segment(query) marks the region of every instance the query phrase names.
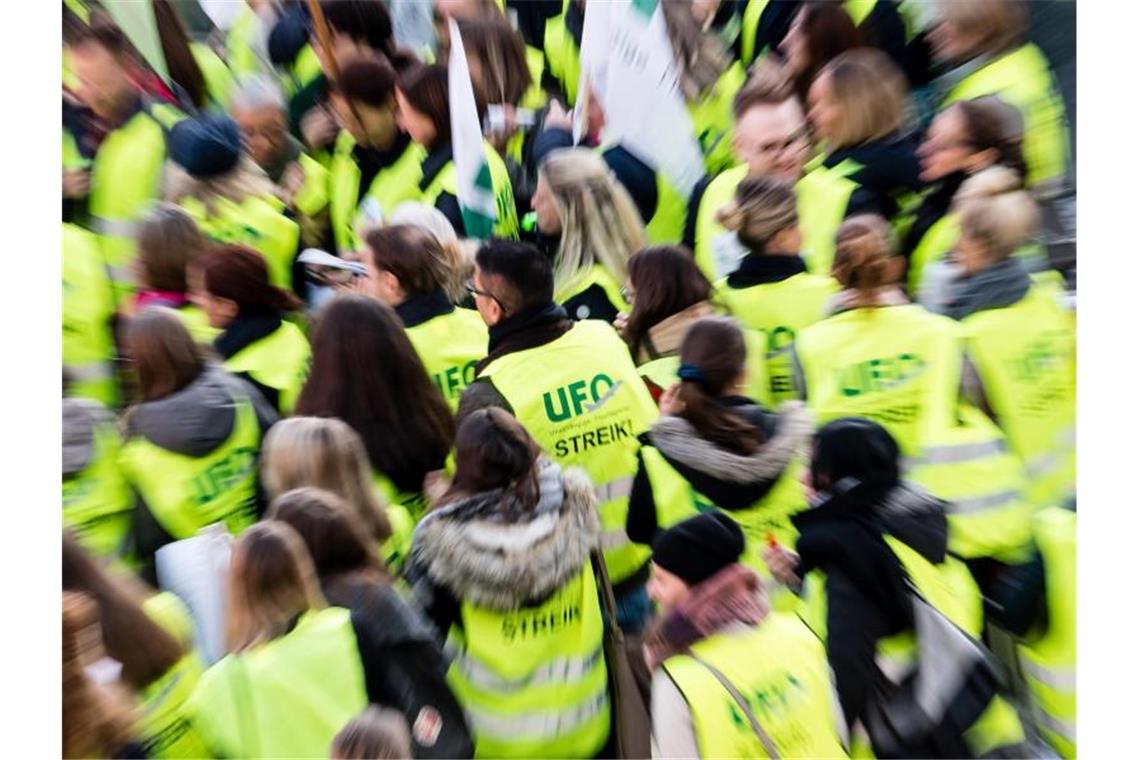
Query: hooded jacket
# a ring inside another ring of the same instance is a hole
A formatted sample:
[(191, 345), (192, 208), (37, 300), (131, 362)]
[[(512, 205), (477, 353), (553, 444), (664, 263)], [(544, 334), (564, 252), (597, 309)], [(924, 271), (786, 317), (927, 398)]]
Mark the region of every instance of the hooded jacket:
[[(730, 512), (751, 508), (768, 494), (783, 475), (794, 457), (805, 449), (812, 431), (811, 418), (804, 405), (798, 402), (787, 403), (777, 415), (744, 397), (727, 397), (719, 401), (763, 433), (765, 441), (757, 451), (747, 456), (728, 451), (703, 438), (688, 421), (676, 416), (663, 416), (641, 438), (643, 445), (654, 446), (666, 460), (695, 490), (717, 506)], [(632, 541), (649, 545), (660, 529), (651, 483), (643, 461), (639, 452), (639, 466), (631, 492), (627, 531)]]
[(835, 676), (838, 695), (849, 726), (863, 718), (876, 682), (876, 642), (913, 627), (913, 616), (905, 572), (897, 556), (884, 539), (885, 534), (903, 542), (932, 564), (940, 564), (947, 559), (948, 531), (946, 504), (914, 484), (899, 483), (889, 489), (845, 477), (820, 505), (791, 518), (800, 535), (796, 547), (800, 560), (795, 573), (800, 579), (816, 568), (826, 574), (824, 586), (827, 599), (827, 652)]
[(564, 469), (543, 457), (538, 466), (539, 499), (533, 509), (528, 510), (511, 491), (497, 489), (469, 496), (429, 513), (417, 527), (406, 575), (419, 601), (438, 629), (441, 638), (445, 638), (452, 625), (460, 623), (460, 605), (463, 601), (497, 611), (508, 611), (541, 604), (583, 569), (599, 539), (600, 527), (593, 487), (587, 475), (578, 468)]
[[(141, 403), (128, 412), (125, 422), (127, 439), (139, 437), (158, 447), (189, 457), (202, 457), (214, 451), (229, 438), (236, 422), (236, 398), (245, 398), (253, 405), (261, 437), (279, 417), (267, 401), (246, 382), (228, 373), (218, 365), (210, 364), (197, 379), (183, 389), (160, 399)], [(157, 522), (140, 498), (134, 522), (134, 542), (136, 554), (149, 574), (154, 552), (174, 540)], [(259, 492), (256, 501), (259, 514), (264, 509), (264, 501)]]

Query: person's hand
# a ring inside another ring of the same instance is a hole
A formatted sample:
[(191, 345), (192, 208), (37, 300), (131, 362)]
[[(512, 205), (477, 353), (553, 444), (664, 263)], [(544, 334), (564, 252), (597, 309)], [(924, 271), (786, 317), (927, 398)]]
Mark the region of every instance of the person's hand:
[(676, 383), (662, 393), (659, 402), (659, 410), (662, 415), (676, 415), (684, 410), (684, 402), (679, 399), (680, 383)]
[(788, 586), (798, 586), (801, 581), (794, 571), (799, 561), (799, 557), (795, 552), (778, 545), (766, 549), (763, 554), (763, 558), (774, 579)]
[(326, 108), (322, 106), (316, 106), (308, 111), (302, 118), (300, 126), (304, 142), (311, 152), (328, 146), (336, 136), (339, 129), (337, 122)]
[(551, 129), (555, 128), (573, 131), (573, 123), (572, 114), (563, 108), (557, 100), (551, 100), (548, 112), (544, 121), (544, 129)]
[(76, 198), (83, 197), (89, 194), (90, 188), (90, 174), (88, 170), (82, 169), (76, 169), (72, 170), (64, 170), (62, 174), (62, 193), (64, 198)]
[(281, 200), (291, 207), (296, 195), (304, 184), (305, 180), (305, 175), (304, 171), (298, 162), (292, 162), (285, 170), (282, 174), (279, 184)]
[(627, 337), (625, 333), (628, 324), (629, 314), (625, 312), (619, 312), (614, 320), (613, 325), (618, 334), (623, 338)]

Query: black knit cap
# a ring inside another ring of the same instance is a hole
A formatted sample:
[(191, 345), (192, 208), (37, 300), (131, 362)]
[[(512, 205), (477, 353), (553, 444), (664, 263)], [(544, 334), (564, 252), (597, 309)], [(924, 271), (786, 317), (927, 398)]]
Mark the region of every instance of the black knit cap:
[(710, 511), (688, 519), (659, 534), (653, 543), (653, 561), (663, 569), (677, 576), (691, 586), (697, 585), (711, 577), (725, 567), (738, 561), (745, 548), (745, 539), (740, 527), (730, 516), (718, 511)]
[(196, 177), (210, 177), (223, 174), (236, 167), (241, 157), (242, 145), (241, 133), (235, 121), (224, 115), (185, 119), (174, 126), (170, 133), (168, 143), (171, 158), (188, 173)]

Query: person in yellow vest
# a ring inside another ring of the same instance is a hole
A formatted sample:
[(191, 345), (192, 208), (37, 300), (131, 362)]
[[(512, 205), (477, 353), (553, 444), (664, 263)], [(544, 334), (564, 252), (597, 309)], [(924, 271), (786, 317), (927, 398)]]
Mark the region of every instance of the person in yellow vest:
[(268, 403), (285, 416), (291, 412), (309, 369), (311, 352), (307, 338), (300, 328), (286, 318), (301, 306), (293, 294), (272, 286), (264, 258), (254, 250), (243, 246), (229, 245), (219, 247), (199, 259), (193, 266), (195, 285), (194, 299), (207, 316), (210, 326), (221, 331), (212, 344), (230, 373), (247, 381), (260, 392)]
[(151, 563), (155, 551), (170, 542), (195, 535), (200, 528), (220, 521), (234, 535), (253, 523), (259, 511), (255, 464), (263, 434), (277, 419), (276, 413), (250, 385), (205, 359), (175, 311), (149, 306), (131, 319), (125, 333), (125, 353), (136, 371), (139, 401), (124, 415), (125, 439), (119, 455), (119, 467), (142, 502), (133, 525), (135, 555), (146, 578), (153, 578)]
[(790, 349), (798, 332), (824, 318), (827, 301), (840, 289), (838, 283), (830, 276), (809, 273), (800, 252), (803, 245), (793, 187), (774, 177), (745, 178), (737, 185), (734, 199), (717, 213), (717, 220), (736, 238), (736, 243), (745, 253), (735, 270), (717, 284), (717, 295), (745, 327), (762, 335), (765, 342), (763, 357), (768, 383), (757, 398), (772, 409), (796, 397)]
[(278, 85), (266, 75), (255, 75), (238, 79), (229, 107), (229, 112), (241, 130), (246, 151), (279, 189), (280, 196), (301, 228), (302, 244), (315, 247), (322, 245), (327, 237), (329, 192), (328, 170), (305, 152), (302, 143), (289, 133), (285, 100)]
[(745, 0), (740, 6), (740, 29), (733, 50), (736, 57), (745, 67), (750, 67), (759, 60), (765, 58), (771, 53), (779, 50), (780, 43), (784, 41), (800, 7), (798, 2), (773, 2), (769, 0)]
[(65, 591), (84, 593), (95, 603), (107, 655), (121, 665), (120, 680), (139, 702), (137, 729), (145, 756), (154, 758), (205, 757), (209, 750), (189, 722), (185, 703), (204, 670), (204, 664), (194, 646), (193, 622), (185, 605), (171, 593), (154, 591), (128, 573), (115, 571), (103, 565), (65, 533), (62, 544), (62, 586)]
[(538, 181), (532, 203), (535, 210), (538, 231), (552, 241), (557, 238), (553, 256), (555, 299), (574, 320), (597, 319), (611, 323), (626, 306), (620, 290), (627, 277), (627, 262), (630, 256), (645, 245), (645, 232), (636, 208), (628, 193), (611, 175), (605, 161), (596, 152), (581, 148), (567, 148), (551, 152), (539, 166)]
[(171, 106), (151, 101), (130, 78), (138, 66), (131, 60), (130, 44), (121, 29), (101, 23), (83, 29), (69, 47), (70, 59), (77, 81), (75, 94), (83, 109), (65, 109), (63, 196), (72, 199), (86, 198), (86, 212), (79, 220), (99, 235), (104, 258), (120, 303), (132, 290), (129, 266), (135, 253), (135, 224), (150, 202), (161, 195), (167, 148), (166, 133), (182, 115)]
[(1033, 528), (1035, 549), (1029, 561), (1005, 574), (987, 606), (987, 615), (1002, 628), (1019, 638), (1018, 655), (1019, 665), (1032, 705), (1032, 722), (1038, 732), (1062, 758), (1076, 757), (1076, 672), (1077, 594), (1076, 539), (1077, 518), (1074, 503), (1047, 507), (1035, 514)]
[[(264, 758), (287, 756), (323, 757), (339, 729), (370, 703), (391, 704), (393, 688), (386, 676), (385, 650), (375, 641), (368, 626), (346, 609), (328, 606), (319, 588), (312, 560), (302, 539), (289, 524), (271, 519), (252, 526), (235, 541), (226, 593), (226, 656), (204, 673), (187, 704), (192, 720), (214, 756)], [(429, 718), (442, 731), (443, 711), (430, 704)]]
[(426, 151), (397, 125), (396, 73), (387, 62), (377, 58), (353, 58), (343, 66), (340, 80), (334, 84), (330, 99), (342, 128), (337, 138), (329, 173), (330, 212), (336, 249), (341, 255), (361, 249), (363, 231), (369, 227), (385, 223), (398, 204), (419, 199)]
[(798, 481), (800, 453), (804, 452), (813, 426), (802, 402), (790, 402), (774, 413), (744, 394), (748, 373), (744, 332), (731, 317), (707, 317), (694, 323), (682, 342), (677, 382), (660, 399), (661, 416), (643, 437), (638, 470), (631, 493), (627, 532), (635, 542), (650, 545), (658, 533), (699, 512), (720, 510), (741, 525), (748, 547), (741, 561), (767, 575), (761, 556), (762, 549), (773, 537), (788, 544), (795, 537), (788, 517), (807, 507)]
[(363, 438), (375, 484), (389, 504), (404, 506), (417, 521), (427, 507), (423, 492), (426, 476), (444, 468), (454, 437), (455, 423), (452, 412), (438, 386), (432, 380), (395, 311), (377, 299), (366, 295), (348, 294), (338, 296), (324, 307), (311, 333), (313, 364), (294, 411), (298, 415), (341, 418)]
[[(467, 236), (458, 198), (458, 178), (453, 151), (447, 67), (442, 65), (416, 66), (402, 74), (397, 91), (400, 125), (426, 152), (421, 165), (422, 177), (419, 183), (420, 202), (436, 207), (444, 213), (460, 237)], [(519, 225), (510, 178), (503, 160), (491, 145), (484, 140), (483, 148), (497, 209), (497, 218), (492, 231), (496, 237), (517, 237)]]
[(133, 705), (114, 672), (115, 664), (106, 655), (102, 642), (97, 606), (86, 594), (64, 591), (61, 596), (61, 668), (62, 696), (61, 713), (62, 755), (69, 757), (92, 757), (143, 756)]
[(270, 25), (276, 14), (274, 4), (268, 0), (243, 0), (241, 8), (237, 11), (225, 36), (225, 58), (235, 76), (240, 77), (269, 73), (271, 67), (268, 61), (267, 38)]
[(920, 457), (938, 432), (954, 427), (964, 347), (961, 331), (955, 322), (909, 302), (897, 284), (902, 264), (895, 254), (895, 239), (888, 223), (879, 216), (861, 215), (848, 219), (839, 230), (832, 273), (843, 289), (825, 304), (826, 318), (799, 331), (792, 348), (793, 376), (820, 425), (839, 417), (862, 416), (884, 425), (907, 458)]
[(224, 116), (208, 116), (184, 120), (171, 131), (170, 148), (173, 163), (164, 199), (179, 205), (193, 217), (205, 235), (218, 242), (248, 246), (265, 256), (273, 285), (287, 289), (294, 288), (294, 263), (300, 243), (300, 227), (287, 214), (284, 202), (277, 196), (274, 184), (243, 150), (240, 130), (234, 120)]
[(362, 438), (346, 423), (336, 418), (306, 417), (290, 417), (276, 424), (265, 438), (260, 466), (260, 478), (268, 499), (274, 499), (287, 491), (304, 487), (320, 488), (333, 493), (353, 512), (354, 520), (364, 531), (371, 547), (380, 547), (380, 557), (391, 571), (398, 571), (407, 556), (415, 523), (405, 507), (399, 504), (389, 504), (383, 494), (374, 486), (372, 472)]
[(419, 601), (455, 653), (447, 678), (470, 720), (477, 757), (513, 758), (540, 757), (586, 758), (610, 756), (611, 711), (598, 584), (590, 562), (600, 537), (596, 498), (591, 480), (579, 469), (559, 466), (545, 455), (520, 422), (501, 408), (476, 410), (463, 420), (456, 437), (456, 471), (450, 486), (416, 530), (407, 576)]
[[(414, 727), (415, 752), (404, 757), (470, 757), (471, 739), (461, 707), (446, 680), (447, 663), (438, 634), (422, 611), (403, 596), (392, 576), (396, 571), (377, 559), (375, 543), (367, 538), (355, 512), (333, 493), (319, 488), (305, 487), (287, 491), (273, 500), (268, 517), (292, 526), (303, 539), (312, 559), (323, 596), (330, 605), (349, 609), (358, 625), (367, 627), (385, 669), (380, 677), (387, 682), (387, 698), (408, 727)], [(446, 733), (432, 734), (433, 726), (426, 724), (432, 710), (440, 711)]]
[[(921, 168), (920, 178), (930, 186), (915, 214), (915, 221), (902, 242), (901, 249), (907, 260), (907, 290), (914, 297), (923, 288), (924, 276), (929, 265), (942, 260), (954, 246), (959, 234), (959, 216), (952, 210), (956, 195), (966, 181), (986, 168), (997, 165), (1010, 168), (1023, 180), (1026, 166), (1022, 157), (1022, 133), (1020, 116), (1015, 109), (994, 96), (984, 96), (951, 104), (935, 117), (918, 151)], [(1047, 267), (1043, 254), (1033, 256), (1032, 265), (1035, 269)]]
[(1027, 170), (1027, 186), (1055, 189), (1063, 182), (1071, 160), (1067, 118), (1063, 101), (1046, 57), (1037, 45), (1024, 41), (1029, 24), (1027, 4), (1019, 0), (986, 0), (972, 3), (937, 2), (936, 20), (930, 35), (936, 61), (954, 67), (938, 81), (942, 93), (941, 106), (985, 95), (996, 95), (1020, 111), (1024, 122), (1023, 154)]
[(745, 252), (735, 239), (716, 219), (717, 212), (732, 201), (737, 185), (746, 178), (769, 177), (795, 184), (797, 212), (801, 220), (805, 257), (810, 258), (821, 252), (828, 257), (835, 241), (814, 232), (829, 205), (827, 193), (821, 191), (818, 182), (801, 180), (809, 153), (810, 144), (803, 108), (786, 80), (780, 77), (778, 69), (766, 65), (758, 68), (734, 99), (735, 125), (732, 146), (740, 164), (713, 177), (707, 177), (696, 185), (690, 199), (681, 243), (693, 250), (696, 263), (711, 281), (716, 282), (731, 273)]
[(585, 0), (562, 0), (562, 13), (546, 19), (542, 49), (546, 58), (545, 69), (549, 74), (552, 84), (560, 88), (563, 102), (571, 108), (577, 100), (580, 75), (580, 49), (585, 18)]
[(118, 465), (118, 456), (121, 444), (118, 428), (113, 413), (95, 400), (84, 398), (64, 398), (62, 406), (62, 486), (63, 524), (87, 550), (101, 557), (124, 557), (130, 553), (129, 538), (134, 501), (133, 495)]
[(370, 231), (366, 237), (368, 277), (365, 282), (368, 292), (393, 308), (401, 320), (427, 371), (453, 409), (457, 407), (462, 390), (473, 381), (476, 363), (486, 354), (487, 329), (476, 311), (457, 307), (455, 302), (466, 295), (459, 284), (462, 267), (461, 253), (455, 243), (443, 244), (430, 232), (422, 228), (408, 225), (393, 225)]
[(1015, 253), (1038, 229), (1040, 217), (1037, 206), (1011, 169), (993, 166), (967, 181), (962, 190), (972, 196), (959, 207), (962, 233), (951, 255), (959, 275), (952, 283), (945, 314), (961, 323), (966, 340), (966, 361), (963, 371), (965, 396), (994, 419), (1006, 433), (1011, 447), (1024, 464), (1029, 481), (1029, 499), (1039, 507), (1060, 505), (1075, 495), (1076, 353), (1075, 320), (1051, 289), (1034, 282)]
[(190, 299), (189, 271), (211, 245), (190, 215), (180, 207), (172, 203), (162, 202), (154, 205), (150, 212), (140, 220), (137, 239), (137, 256), (134, 266), (138, 290), (129, 306), (129, 314), (150, 306), (162, 306), (175, 310), (197, 342), (210, 345), (221, 331), (210, 325), (206, 313)]
[(648, 550), (632, 544), (625, 531), (629, 492), (637, 467), (638, 438), (658, 412), (626, 346), (611, 326), (598, 320), (570, 321), (564, 309), (553, 301), (554, 278), (550, 261), (532, 245), (495, 240), (479, 249), (471, 289), (475, 304), (489, 329), (489, 354), (476, 366), (476, 380), (463, 392), (457, 416), (460, 422), (469, 414), (488, 405), (510, 410), (559, 465), (583, 467), (594, 482), (602, 520), (604, 556), (618, 602), (618, 622), (625, 630), (637, 633), (650, 613), (643, 585), (648, 575)]
[[(700, 271), (687, 250), (676, 245), (644, 248), (629, 259), (629, 278), (625, 288), (625, 298), (632, 304), (629, 313), (620, 313), (613, 324), (629, 346), (631, 354), (655, 401), (675, 383), (681, 343), (690, 327), (698, 320), (717, 313), (719, 306), (715, 301), (712, 286)], [(762, 339), (758, 333), (749, 332), (745, 336), (749, 374), (747, 385), (750, 395), (766, 387)]]
[[(860, 48), (845, 52), (828, 62), (814, 81), (809, 92), (809, 117), (815, 137), (822, 147), (823, 157), (804, 180), (819, 183), (819, 201), (826, 207), (814, 221), (814, 234), (832, 236), (846, 217), (861, 213), (879, 214), (901, 228), (906, 226), (910, 208), (923, 186), (920, 179), (915, 140), (903, 132), (908, 89), (905, 77), (886, 54), (874, 49)], [(831, 262), (826, 252), (813, 252), (808, 262), (810, 270), (824, 275), (830, 268)]]
[(119, 402), (120, 393), (115, 364), (117, 354), (114, 331), (116, 322), (116, 294), (104, 263), (100, 240), (96, 235), (74, 224), (63, 224), (62, 275), (62, 354), (63, 370), (68, 386), (68, 395), (91, 399), (112, 408)]
[(921, 488), (901, 480), (900, 446), (885, 428), (872, 420), (847, 416), (824, 424), (813, 438), (810, 474), (805, 484), (812, 508), (791, 517), (798, 534), (794, 552), (779, 545), (766, 551), (765, 558), (774, 576), (802, 593), (811, 612), (804, 613), (824, 639), (846, 725), (857, 745), (866, 741), (878, 757), (888, 748), (904, 756), (949, 757), (987, 757), (1000, 752), (1023, 754), (1024, 733), (1014, 708), (1001, 696), (994, 681), (972, 683), (970, 696), (950, 708), (970, 673), (956, 671), (953, 659), (920, 663), (931, 689), (942, 683), (955, 685), (939, 704), (922, 703), (924, 722), (894, 730), (876, 730), (878, 722), (870, 719), (882, 697), (881, 683), (897, 683), (915, 667), (919, 652), (915, 637), (928, 634), (916, 630), (915, 595), (971, 637), (980, 638), (982, 623), (982, 597), (964, 565), (949, 553), (946, 505)]
[(675, 758), (846, 757), (846, 734), (836, 701), (827, 655), (813, 632), (792, 614), (771, 612), (760, 577), (740, 559), (747, 543), (739, 525), (722, 512), (713, 512), (692, 516), (660, 534), (653, 543), (653, 577), (649, 588), (660, 614), (645, 638), (645, 658), (653, 675), (651, 693), (654, 756)]

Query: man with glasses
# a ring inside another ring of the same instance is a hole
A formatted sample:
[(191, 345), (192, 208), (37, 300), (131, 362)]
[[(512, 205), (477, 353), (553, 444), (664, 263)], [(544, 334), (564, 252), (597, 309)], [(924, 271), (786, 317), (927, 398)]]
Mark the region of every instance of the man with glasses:
[(813, 205), (809, 189), (800, 181), (810, 154), (810, 143), (804, 111), (790, 84), (771, 70), (760, 69), (738, 93), (733, 104), (736, 123), (732, 146), (742, 164), (698, 184), (691, 197), (682, 242), (693, 250), (698, 265), (710, 280), (717, 281), (733, 271), (737, 262), (746, 252), (735, 239), (735, 235), (726, 231), (716, 220), (716, 212), (731, 200), (738, 184), (747, 177), (774, 177), (796, 185), (798, 208), (805, 234), (805, 248), (822, 243), (810, 239)]
[(638, 467), (639, 436), (657, 416), (657, 409), (632, 360), (627, 346), (608, 323), (598, 320), (570, 321), (564, 309), (553, 301), (553, 273), (550, 260), (530, 244), (495, 239), (478, 250), (474, 276), (467, 288), (489, 330), (489, 354), (475, 366), (475, 379), (462, 394), (457, 415), (459, 424), (469, 413), (491, 405), (503, 408), (515, 415), (547, 453), (558, 465), (582, 467), (593, 480), (602, 526), (601, 546), (618, 603), (618, 623), (628, 632), (638, 633), (650, 615), (650, 603), (644, 586), (648, 578), (649, 548), (631, 543), (625, 530), (629, 495)]

